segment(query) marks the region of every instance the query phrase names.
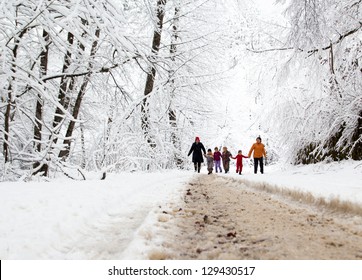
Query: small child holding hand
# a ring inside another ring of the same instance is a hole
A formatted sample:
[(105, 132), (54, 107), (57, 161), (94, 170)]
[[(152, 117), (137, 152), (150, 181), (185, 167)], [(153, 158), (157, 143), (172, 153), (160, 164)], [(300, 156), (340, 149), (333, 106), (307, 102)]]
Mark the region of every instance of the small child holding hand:
[(222, 172), (221, 165), (221, 158), (222, 154), (221, 153), (217, 147), (215, 147), (214, 150), (214, 155), (213, 153), (214, 158), (215, 168), (216, 173), (218, 173), (218, 169), (221, 173)]
[(207, 160), (207, 168), (209, 173), (207, 174), (209, 175), (211, 174), (213, 170), (214, 160), (214, 156), (211, 150), (212, 149), (208, 149), (206, 154), (205, 155), (205, 156)]
[(243, 167), (242, 158), (249, 158), (246, 156), (242, 155), (242, 151), (240, 150), (239, 150), (237, 155), (234, 157), (231, 156), (231, 158), (238, 160), (236, 162), (236, 173), (240, 173), (238, 174), (241, 175), (242, 169)]
[(223, 150), (222, 154), (221, 158), (222, 157), (223, 166), (224, 168), (225, 174), (229, 172), (230, 157), (232, 157), (232, 154), (228, 151), (227, 147), (223, 147), (223, 149), (221, 150)]

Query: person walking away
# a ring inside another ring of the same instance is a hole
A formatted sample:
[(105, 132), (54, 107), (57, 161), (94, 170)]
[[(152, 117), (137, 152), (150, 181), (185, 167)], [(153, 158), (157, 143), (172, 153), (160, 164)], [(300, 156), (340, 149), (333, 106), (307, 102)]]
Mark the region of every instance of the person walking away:
[(232, 155), (227, 149), (227, 147), (223, 147), (222, 158), (223, 165), (225, 173), (228, 173), (229, 171), (230, 158)]
[(261, 143), (261, 138), (260, 136), (256, 138), (256, 143), (253, 144), (249, 152), (248, 157), (250, 157), (253, 152), (254, 162), (254, 173), (257, 174), (258, 164), (260, 164), (260, 171), (262, 175), (264, 172), (263, 155), (266, 159), (266, 153), (264, 144)]
[(192, 158), (192, 162), (194, 163), (195, 173), (196, 171), (200, 174), (201, 164), (204, 160), (203, 159), (203, 154), (206, 154), (206, 151), (203, 144), (200, 142), (200, 138), (196, 136), (195, 141), (192, 145), (190, 150), (188, 154), (189, 157), (191, 153), (193, 153)]
[(242, 150), (239, 150), (237, 155), (235, 157), (231, 157), (232, 159), (236, 159), (236, 173), (239, 173), (240, 176), (242, 171), (243, 165), (242, 159), (245, 158), (249, 158), (246, 156), (242, 155)]
[(208, 175), (212, 174), (214, 161), (214, 156), (211, 149), (208, 149), (206, 154), (205, 156), (207, 160), (207, 163)]
[(214, 158), (215, 168), (216, 173), (218, 173), (218, 169), (219, 170), (221, 174), (222, 171), (221, 166), (221, 154), (217, 147), (214, 148), (213, 160)]

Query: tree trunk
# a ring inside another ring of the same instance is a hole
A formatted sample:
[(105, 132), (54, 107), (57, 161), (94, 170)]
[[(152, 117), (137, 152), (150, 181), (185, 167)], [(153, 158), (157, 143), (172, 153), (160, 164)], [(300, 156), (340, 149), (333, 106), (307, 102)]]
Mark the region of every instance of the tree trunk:
[[(69, 78), (65, 77), (61, 77), (59, 92), (58, 96), (58, 100), (60, 104), (56, 109), (53, 122), (53, 127), (55, 131), (56, 132), (60, 130), (60, 126), (64, 118), (64, 114), (63, 110), (67, 110), (68, 106), (69, 106), (70, 98), (68, 92), (68, 86)], [(74, 41), (74, 35), (70, 32), (68, 32), (67, 41), (69, 45), (69, 48), (66, 53), (64, 57), (64, 62), (63, 66), (62, 73), (66, 73), (71, 63), (71, 59), (72, 53), (70, 50), (70, 46), (72, 46)], [(54, 143), (58, 141), (56, 136), (53, 140)]]
[(16, 59), (18, 54), (18, 50), (20, 42), (20, 39), (26, 34), (27, 30), (28, 29), (24, 29), (19, 35), (18, 37), (14, 39), (14, 47), (12, 50), (12, 65), (11, 70), (14, 75), (11, 78), (7, 91), (8, 95), (6, 108), (4, 116), (4, 138), (3, 149), (4, 159), (5, 163), (10, 161), (10, 149), (9, 144), (10, 128), (11, 114), (11, 110), (12, 106), (14, 106), (12, 99), (13, 99), (13, 83), (15, 82), (16, 64)]
[(81, 123), (80, 125), (81, 139), (82, 158), (81, 168), (84, 169), (86, 168), (86, 153), (85, 140), (83, 124)]
[(180, 156), (180, 141), (177, 135), (177, 121), (176, 112), (173, 106), (173, 101), (176, 91), (174, 73), (174, 67), (175, 57), (177, 50), (177, 46), (176, 46), (178, 38), (179, 38), (178, 33), (179, 11), (181, 10), (176, 5), (172, 29), (171, 43), (170, 47), (171, 67), (169, 73), (170, 79), (169, 84), (170, 82), (170, 105), (168, 111), (169, 121), (171, 128), (171, 139), (174, 149), (174, 158), (177, 167), (181, 167), (183, 162)]
[[(63, 159), (64, 160), (69, 156), (71, 143), (72, 139), (72, 135), (75, 127), (75, 123), (76, 123), (74, 120), (77, 120), (79, 115), (80, 110), (84, 95), (85, 95), (87, 86), (89, 82), (91, 76), (93, 65), (92, 59), (93, 59), (96, 53), (98, 44), (98, 40), (95, 40), (92, 45), (92, 46), (90, 54), (90, 61), (88, 65), (89, 73), (85, 76), (82, 84), (77, 96), (73, 110), (73, 115), (72, 113), (73, 120), (70, 121), (66, 134), (65, 139), (63, 142), (63, 148), (60, 152), (58, 157)], [(100, 30), (98, 27), (95, 33), (96, 37), (99, 38), (100, 34)]]
[(12, 85), (10, 84), (8, 88), (8, 97), (5, 114), (4, 115), (4, 136), (3, 151), (5, 163), (8, 162), (9, 162), (10, 153), (9, 148), (9, 144), (10, 124), (10, 120), (12, 93)]
[[(149, 114), (149, 103), (148, 98), (150, 93), (153, 91), (156, 73), (156, 67), (152, 66), (147, 76), (146, 81), (144, 93), (144, 98), (141, 107), (141, 124), (142, 128), (145, 138), (151, 147), (154, 149), (155, 145), (150, 135)], [(157, 27), (154, 31), (152, 43), (152, 58), (155, 58), (158, 54), (161, 42), (161, 34), (163, 25), (163, 21), (165, 13), (164, 7), (167, 1), (168, 0), (157, 0)]]
[[(35, 115), (34, 136), (35, 150), (40, 153), (42, 149), (41, 141), (42, 139), (42, 129), (43, 107), (43, 100), (42, 96), (38, 93), (37, 99)], [(49, 36), (48, 31), (44, 30), (42, 35), (44, 42), (44, 46), (42, 51), (40, 55), (40, 73), (41, 77), (46, 76), (48, 67), (49, 42)], [(40, 168), (41, 163), (36, 161), (33, 165), (33, 169), (36, 171), (32, 174), (36, 174), (39, 172), (43, 172), (43, 175), (46, 176), (48, 175), (48, 165), (43, 163)]]

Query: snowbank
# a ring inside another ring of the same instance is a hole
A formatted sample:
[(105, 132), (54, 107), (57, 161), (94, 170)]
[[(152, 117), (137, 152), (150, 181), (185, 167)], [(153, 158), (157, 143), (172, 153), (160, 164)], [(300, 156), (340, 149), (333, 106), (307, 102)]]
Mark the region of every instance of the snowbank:
[(241, 177), (247, 180), (257, 182), (265, 182), (269, 184), (274, 184), (282, 188), (289, 188), (300, 191), (309, 192), (318, 197), (323, 197), (327, 199), (332, 199), (337, 198), (355, 203), (362, 204), (362, 161), (348, 161), (328, 163), (321, 163), (310, 165), (303, 165), (299, 166), (287, 165), (282, 166), (276, 165), (265, 166), (265, 174), (254, 174), (253, 167), (248, 164), (248, 159), (244, 164), (243, 175), (234, 174), (235, 170), (234, 165), (231, 169), (230, 173), (224, 176)]
[(155, 222), (153, 212), (168, 201), (179, 199), (180, 192), (185, 182), (189, 180), (193, 174), (189, 172), (168, 171), (163, 173), (127, 173), (116, 175), (109, 175), (105, 181), (96, 180), (82, 181), (60, 180), (49, 183), (45, 182), (31, 182), (27, 183), (13, 182), (0, 183), (0, 259), (133, 259), (144, 258), (143, 254), (147, 251), (146, 238), (139, 235), (138, 229), (152, 227)]

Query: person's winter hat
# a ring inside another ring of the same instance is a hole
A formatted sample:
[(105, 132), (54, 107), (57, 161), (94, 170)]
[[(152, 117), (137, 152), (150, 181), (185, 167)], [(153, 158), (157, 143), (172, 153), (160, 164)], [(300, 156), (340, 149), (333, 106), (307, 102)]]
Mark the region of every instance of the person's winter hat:
[(200, 141), (200, 139), (201, 138), (197, 137), (195, 138), (195, 142), (198, 141)]

